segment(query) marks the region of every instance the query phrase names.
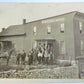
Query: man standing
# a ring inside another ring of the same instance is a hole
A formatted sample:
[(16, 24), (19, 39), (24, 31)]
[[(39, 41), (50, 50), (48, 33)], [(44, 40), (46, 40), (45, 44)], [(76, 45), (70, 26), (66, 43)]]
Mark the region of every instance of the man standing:
[(28, 63), (29, 65), (33, 64), (33, 51), (29, 51), (28, 58)]
[(39, 51), (38, 56), (38, 61), (40, 65), (42, 61), (42, 51)]
[(22, 64), (26, 64), (25, 63), (26, 54), (24, 50), (23, 51), (21, 58)]
[(44, 53), (45, 60), (45, 64), (48, 64), (49, 59), (48, 52), (49, 51), (45, 50), (45, 55)]
[(21, 55), (19, 50), (17, 51), (16, 52), (16, 64), (20, 64), (20, 57)]
[(31, 65), (31, 51), (29, 51), (28, 56), (28, 65)]
[(33, 53), (33, 64), (36, 64), (37, 60), (37, 56), (38, 54), (36, 48)]
[(53, 64), (53, 54), (51, 50), (50, 52), (50, 57), (49, 61), (50, 59), (50, 64)]

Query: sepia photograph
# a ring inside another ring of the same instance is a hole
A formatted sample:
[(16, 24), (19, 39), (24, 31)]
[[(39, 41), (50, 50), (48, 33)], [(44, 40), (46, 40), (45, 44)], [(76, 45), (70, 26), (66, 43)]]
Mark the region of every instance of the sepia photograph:
[(48, 79), (84, 79), (84, 3), (80, 2), (76, 3), (77, 2), (73, 3), (0, 3), (0, 79)]

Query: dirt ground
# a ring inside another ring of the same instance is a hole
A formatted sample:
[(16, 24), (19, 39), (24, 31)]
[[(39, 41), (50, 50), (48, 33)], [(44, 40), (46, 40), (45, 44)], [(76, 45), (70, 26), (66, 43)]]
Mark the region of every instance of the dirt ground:
[(18, 78), (23, 79), (23, 78), (30, 79), (47, 79), (45, 78), (52, 79), (71, 79), (76, 78), (77, 80), (78, 76), (78, 67), (76, 66), (60, 67), (56, 65), (29, 65), (31, 66), (27, 65), (18, 65), (20, 66), (16, 65), (11, 66), (1, 65), (0, 68), (0, 78), (15, 78), (20, 79)]

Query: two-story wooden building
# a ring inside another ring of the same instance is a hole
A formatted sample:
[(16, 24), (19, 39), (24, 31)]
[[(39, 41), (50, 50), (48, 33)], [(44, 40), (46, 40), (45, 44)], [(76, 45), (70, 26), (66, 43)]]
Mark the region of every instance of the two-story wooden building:
[(36, 48), (38, 46), (43, 46), (44, 44), (49, 48), (51, 49), (54, 55), (54, 57), (55, 61), (56, 59), (65, 60), (76, 60), (74, 59), (78, 56), (80, 56), (84, 54), (83, 49), (84, 51), (84, 45), (83, 47), (84, 41), (84, 14), (76, 11), (74, 11), (72, 12), (56, 16), (43, 19), (30, 22), (26, 23), (26, 21), (24, 18), (23, 23), (24, 24), (11, 26), (4, 30), (3, 28), (3, 30), (0, 34), (0, 48), (2, 52), (4, 49), (8, 49), (12, 47), (13, 43), (14, 44), (16, 49), (23, 50), (25, 50), (27, 54), (32, 48)]

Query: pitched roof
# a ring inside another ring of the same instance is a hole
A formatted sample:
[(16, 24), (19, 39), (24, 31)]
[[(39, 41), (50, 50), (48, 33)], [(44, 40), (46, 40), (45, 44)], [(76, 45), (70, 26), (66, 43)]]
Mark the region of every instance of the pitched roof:
[[(66, 15), (72, 13), (76, 14), (77, 13), (82, 13), (77, 11), (73, 11), (71, 12), (65, 13), (54, 16), (41, 19), (37, 20), (31, 21), (27, 23), (26, 24), (35, 22), (43, 20), (50, 19), (52, 18), (61, 16)], [(84, 14), (84, 13), (83, 12), (83, 14)]]
[(0, 36), (9, 36), (20, 35), (25, 34), (25, 33), (24, 29), (22, 25), (13, 25), (15, 26), (11, 26), (4, 30), (0, 33)]
[[(0, 36), (7, 36), (20, 35), (25, 34), (24, 28), (23, 24), (21, 25), (14, 25), (9, 27), (2, 32), (1, 31)], [(55, 16), (42, 19), (33, 21), (26, 23), (27, 24), (39, 21), (52, 18), (55, 17), (56, 17), (69, 14), (72, 13), (76, 13), (74, 14), (79, 13), (81, 13), (77, 11), (73, 11), (68, 13), (67, 13)], [(82, 14), (83, 14), (83, 13), (82, 12)]]

